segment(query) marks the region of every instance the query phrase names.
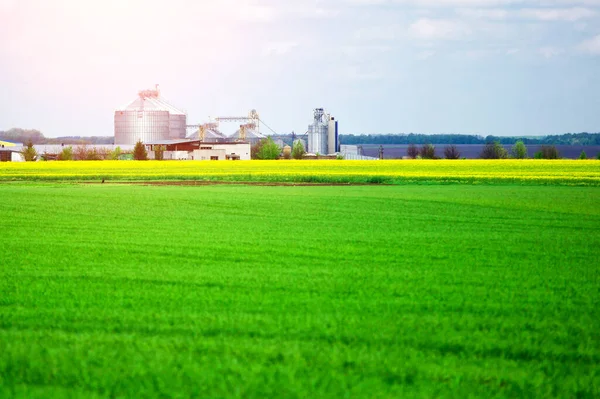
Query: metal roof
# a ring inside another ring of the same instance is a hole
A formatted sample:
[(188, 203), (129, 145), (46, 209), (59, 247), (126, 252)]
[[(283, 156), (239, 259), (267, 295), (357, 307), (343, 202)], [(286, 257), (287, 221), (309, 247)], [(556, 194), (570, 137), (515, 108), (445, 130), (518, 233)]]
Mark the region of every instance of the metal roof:
[[(246, 139), (262, 139), (267, 137), (253, 129), (246, 129)], [(237, 140), (240, 136), (240, 130), (238, 129), (234, 134), (229, 137)]]
[(186, 115), (186, 113), (169, 104), (164, 98), (160, 97), (155, 98), (143, 97), (139, 97), (128, 105), (116, 111), (167, 111), (171, 114), (176, 115)]
[(161, 96), (158, 84), (154, 90), (143, 90), (138, 93), (138, 97), (128, 105), (116, 110), (119, 111), (167, 111), (171, 114), (176, 115), (186, 115), (186, 113), (170, 104), (165, 98)]
[(161, 140), (151, 141), (143, 143), (145, 145), (168, 145), (185, 144), (199, 141), (196, 138), (195, 140), (189, 139), (172, 139), (170, 140)]
[[(207, 129), (205, 132), (205, 140), (214, 139), (227, 139), (227, 136), (221, 132), (217, 130), (213, 129)], [(198, 140), (199, 138), (199, 133), (197, 130), (196, 132), (186, 137), (189, 139)]]

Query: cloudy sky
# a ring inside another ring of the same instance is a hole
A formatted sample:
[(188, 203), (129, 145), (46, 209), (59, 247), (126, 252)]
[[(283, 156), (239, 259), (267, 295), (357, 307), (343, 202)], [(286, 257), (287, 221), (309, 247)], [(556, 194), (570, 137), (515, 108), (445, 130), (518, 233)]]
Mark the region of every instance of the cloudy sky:
[[(0, 0), (0, 131), (15, 127), (40, 129), (46, 136), (79, 135), (113, 135), (113, 110), (134, 100), (138, 91), (159, 83), (166, 99), (188, 112), (188, 123), (205, 122), (209, 116), (243, 115), (255, 107), (265, 122), (278, 133), (305, 132), (315, 107), (324, 107), (339, 119), (341, 133), (400, 133), (405, 132), (513, 135), (537, 135), (600, 130), (600, 0), (185, 0)], [(224, 125), (222, 130), (230, 134), (236, 127)]]

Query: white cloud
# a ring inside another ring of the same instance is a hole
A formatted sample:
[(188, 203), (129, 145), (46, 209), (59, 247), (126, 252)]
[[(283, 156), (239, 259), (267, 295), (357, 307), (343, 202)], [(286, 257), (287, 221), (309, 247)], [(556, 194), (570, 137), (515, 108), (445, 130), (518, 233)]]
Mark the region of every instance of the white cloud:
[(590, 18), (598, 14), (594, 11), (586, 8), (570, 8), (558, 9), (536, 8), (538, 9), (529, 8), (519, 10), (518, 14), (520, 17), (545, 21), (569, 21), (571, 22), (586, 18)]
[(560, 49), (555, 47), (549, 46), (544, 46), (546, 47), (539, 48), (538, 51), (541, 55), (548, 59), (556, 56), (561, 54), (563, 51)]
[(378, 26), (371, 26), (364, 28), (358, 29), (354, 35), (356, 39), (364, 40), (369, 41), (380, 41), (393, 40), (398, 38), (401, 34), (403, 29), (400, 25), (382, 25)]
[(438, 19), (421, 18), (409, 26), (409, 31), (412, 37), (425, 40), (446, 40), (457, 39), (470, 34), (471, 32), (469, 28), (458, 21)]
[(505, 19), (509, 14), (507, 10), (494, 8), (490, 9), (476, 8), (478, 9), (468, 8), (462, 8), (455, 10), (458, 15), (470, 18), (482, 18), (500, 20)]
[(577, 49), (582, 52), (594, 55), (600, 55), (600, 35), (598, 35), (594, 37), (585, 41), (584, 41), (577, 46)]
[(419, 60), (426, 60), (434, 56), (435, 55), (435, 51), (434, 51), (428, 50), (430, 51), (423, 51), (417, 54), (416, 58)]
[(290, 42), (292, 41), (287, 42), (283, 41), (281, 42), (271, 42), (263, 47), (262, 54), (268, 56), (282, 56), (288, 54), (300, 45), (296, 42)]

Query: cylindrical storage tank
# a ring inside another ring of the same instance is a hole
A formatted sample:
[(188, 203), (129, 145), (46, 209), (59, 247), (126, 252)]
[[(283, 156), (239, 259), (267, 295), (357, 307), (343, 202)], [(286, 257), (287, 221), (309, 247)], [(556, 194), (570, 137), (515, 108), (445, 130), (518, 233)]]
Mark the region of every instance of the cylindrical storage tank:
[(156, 89), (139, 91), (137, 98), (131, 103), (115, 112), (115, 144), (130, 145), (134, 144), (139, 140), (145, 143), (175, 139), (183, 139), (186, 135), (186, 130), (187, 118), (184, 112), (171, 105), (161, 96), (160, 91), (157, 84)]
[(333, 117), (329, 120), (328, 133), (328, 153), (331, 154), (338, 152), (338, 123)]
[(168, 111), (115, 111), (115, 145), (128, 145), (135, 144), (138, 140), (144, 143), (161, 140), (165, 140), (169, 138), (170, 122), (170, 116)]
[(309, 125), (308, 136), (308, 152), (310, 153), (323, 155), (328, 153), (327, 145), (328, 145), (327, 125), (319, 123), (317, 124)]
[(170, 126), (169, 139), (182, 139), (186, 137), (187, 129), (186, 131), (187, 118), (185, 114), (170, 114)]

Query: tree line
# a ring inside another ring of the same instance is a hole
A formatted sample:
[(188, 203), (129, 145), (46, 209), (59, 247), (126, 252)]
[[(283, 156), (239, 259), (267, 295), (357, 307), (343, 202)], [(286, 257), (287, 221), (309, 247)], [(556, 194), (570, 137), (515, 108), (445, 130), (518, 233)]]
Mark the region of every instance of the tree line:
[[(479, 156), (482, 159), (506, 159), (510, 158), (517, 159), (524, 159), (528, 158), (527, 147), (523, 141), (519, 139), (512, 147), (509, 152), (499, 141), (492, 142), (485, 144)], [(438, 156), (436, 148), (433, 144), (425, 144), (419, 147), (415, 144), (409, 144), (406, 151), (406, 157), (413, 159), (441, 159), (442, 157)], [(561, 159), (560, 153), (554, 145), (542, 145), (540, 150), (534, 154), (534, 159)], [(461, 159), (461, 153), (454, 144), (443, 147), (443, 157), (447, 159)], [(583, 150), (578, 158), (583, 160), (589, 158)], [(600, 153), (597, 158), (600, 160)]]
[(0, 140), (2, 140), (19, 143), (31, 143), (38, 145), (66, 144), (77, 145), (91, 144), (104, 145), (113, 144), (114, 140), (114, 136), (91, 136), (87, 137), (83, 136), (68, 136), (53, 138), (47, 138), (39, 130), (33, 129), (12, 128), (6, 131), (0, 131)]
[(389, 145), (404, 145), (413, 144), (417, 145), (432, 144), (460, 145), (471, 144), (477, 144), (482, 145), (496, 142), (506, 145), (513, 145), (517, 142), (520, 141), (527, 145), (600, 145), (600, 133), (570, 133), (537, 137), (503, 137), (488, 135), (488, 136), (453, 134), (421, 134), (411, 133), (409, 134), (366, 134), (356, 135), (352, 134), (344, 135), (340, 135), (340, 143), (350, 145), (370, 144)]

